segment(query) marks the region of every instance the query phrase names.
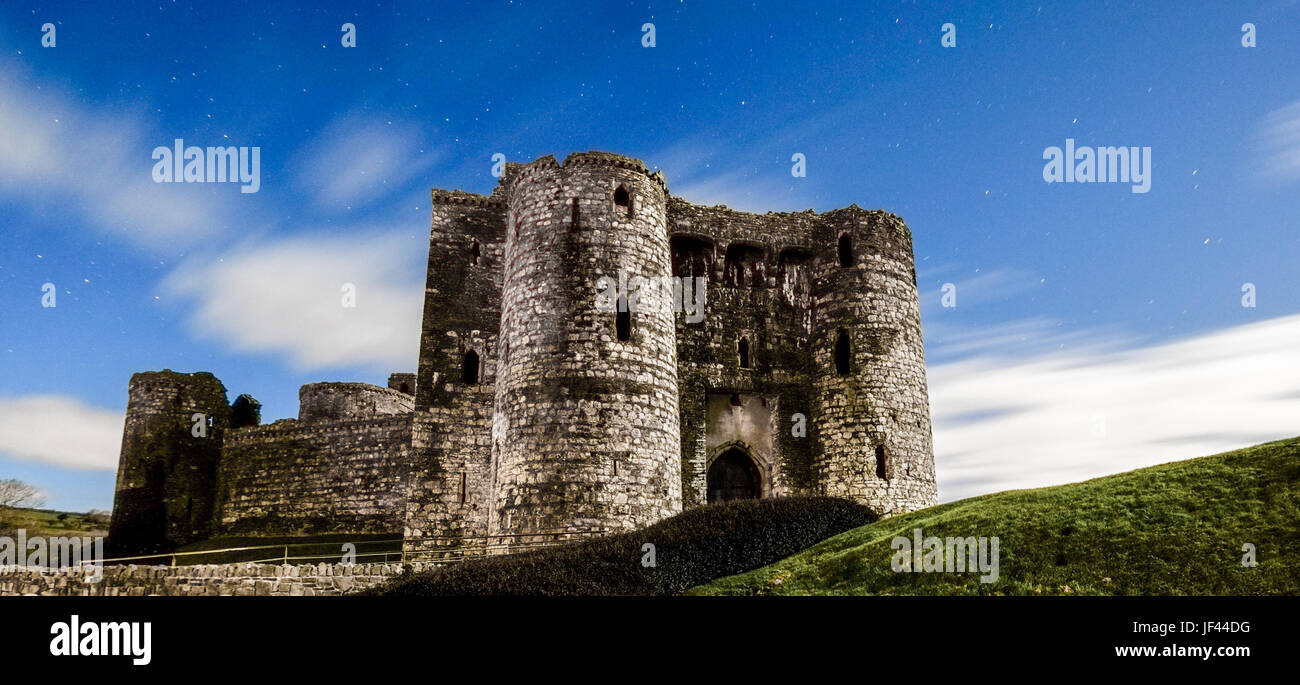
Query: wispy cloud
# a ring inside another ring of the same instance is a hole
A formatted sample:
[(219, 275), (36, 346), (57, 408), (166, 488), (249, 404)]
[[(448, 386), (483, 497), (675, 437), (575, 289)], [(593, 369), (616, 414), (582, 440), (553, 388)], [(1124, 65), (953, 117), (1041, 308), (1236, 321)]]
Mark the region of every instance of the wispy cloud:
[(54, 395), (0, 397), (0, 454), (7, 454), (19, 459), (37, 461), (59, 466), (95, 470), (116, 470), (125, 416), (120, 412), (91, 407), (74, 398)]
[[(410, 237), (401, 231), (350, 231), (344, 236), (306, 235), (260, 243), (210, 259), (194, 260), (183, 264), (164, 281), (164, 288), (187, 303), (187, 325), (197, 337), (228, 344), (237, 352), (278, 355), (298, 370), (369, 367), (390, 370), (414, 370), (418, 348), (423, 292), (418, 266), (428, 247), (423, 236)], [(344, 284), (355, 285), (355, 307), (343, 306)]]
[(330, 124), (290, 161), (296, 171), (298, 188), (323, 209), (358, 208), (383, 200), (396, 192), (407, 189), (414, 180), (424, 175), (441, 158), (441, 153), (427, 146), (418, 127), (359, 116), (346, 116)]
[(229, 221), (221, 193), (232, 189), (213, 184), (157, 184), (152, 181), (152, 151), (157, 145), (170, 144), (173, 138), (150, 136), (142, 118), (132, 111), (82, 104), (69, 94), (47, 87), (35, 88), (21, 82), (23, 75), (0, 68), (0, 163), (0, 194), (79, 213), (87, 224), (152, 248), (189, 245), (222, 231)]
[[(928, 266), (917, 275), (922, 287), (920, 298), (927, 358), (932, 363), (977, 357), (1016, 358), (1070, 349), (1096, 352), (1139, 344), (1139, 338), (1117, 330), (1105, 329), (1082, 331), (1069, 329), (1060, 321), (1041, 316), (1000, 322), (983, 322), (979, 320), (1001, 305), (1015, 299), (1031, 298), (1046, 282), (1037, 275), (1021, 269), (1003, 267), (980, 269), (964, 274), (949, 266)], [(945, 287), (950, 284), (954, 287), (950, 292), (954, 306), (944, 307)]]
[[(1177, 342), (1116, 349), (1116, 341), (1023, 357), (984, 356), (931, 366), (928, 373), (934, 424), (936, 457), (941, 497), (946, 501), (1000, 490), (1059, 484), (1185, 458), (1205, 455), (1269, 440), (1300, 435), (1300, 314), (1213, 332)], [(1035, 326), (1008, 325), (1009, 336)]]
[(1258, 130), (1257, 139), (1260, 152), (1262, 157), (1260, 171), (1265, 178), (1277, 182), (1288, 182), (1300, 180), (1300, 100), (1269, 113), (1263, 120)]

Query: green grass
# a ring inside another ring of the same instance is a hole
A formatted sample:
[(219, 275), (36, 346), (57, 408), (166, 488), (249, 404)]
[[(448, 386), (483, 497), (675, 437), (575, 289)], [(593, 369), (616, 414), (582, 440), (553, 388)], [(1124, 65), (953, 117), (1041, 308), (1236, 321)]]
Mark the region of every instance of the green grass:
[[(764, 568), (712, 581), (687, 592), (696, 595), (990, 595), (1255, 595), (1300, 593), (1300, 437), (1216, 455), (1172, 463), (1068, 485), (998, 493), (950, 503), (872, 523), (841, 534)], [(998, 536), (1000, 543), (1000, 579), (981, 584), (978, 573), (895, 573), (891, 567), (893, 537), (909, 537), (918, 526), (927, 537)], [(1256, 545), (1258, 566), (1242, 567), (1243, 543)]]
[(21, 529), (26, 530), (28, 536), (67, 536), (86, 537), (103, 536), (107, 534), (108, 521), (105, 516), (85, 513), (65, 512), (49, 509), (8, 508), (0, 510), (0, 534)]

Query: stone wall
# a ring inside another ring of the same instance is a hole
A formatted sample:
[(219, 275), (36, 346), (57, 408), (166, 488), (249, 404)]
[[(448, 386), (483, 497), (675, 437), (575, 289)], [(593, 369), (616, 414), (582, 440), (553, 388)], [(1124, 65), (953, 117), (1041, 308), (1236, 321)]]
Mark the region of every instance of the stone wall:
[(131, 380), (109, 537), (110, 555), (127, 556), (167, 549), (206, 537), (211, 533), (214, 485), (224, 434), (230, 424), (231, 411), (224, 386), (210, 373), (183, 374), (166, 370), (134, 374)]
[(603, 153), (572, 154), (562, 165), (546, 156), (518, 170), (507, 179), (508, 219), (500, 334), (503, 342), (498, 364), (493, 439), (493, 500), (489, 510), (489, 534), (513, 535), (564, 530), (627, 530), (642, 527), (681, 510), (681, 471), (675, 326), (672, 310), (644, 300), (636, 312), (629, 312), (626, 339), (620, 339), (613, 297), (604, 312), (596, 304), (601, 277), (666, 279), (672, 266), (664, 218), (666, 195), (661, 175), (649, 173), (639, 161)]
[[(822, 494), (851, 498), (874, 506), (883, 515), (929, 506), (937, 501), (929, 407), (917, 290), (910, 233), (901, 219), (885, 212), (851, 208), (827, 213), (827, 245), (848, 239), (850, 264), (843, 267), (836, 258), (819, 260), (816, 271), (813, 360), (815, 405), (812, 419), (818, 438), (816, 470)], [(837, 368), (836, 347), (842, 333), (849, 349), (847, 369)]]
[(486, 535), (491, 488), (491, 430), (494, 393), (489, 385), (473, 391), (462, 390), (450, 398), (447, 404), (419, 411), (414, 418), (412, 449), (413, 460), (404, 521), (404, 533), (408, 549), (452, 548), (481, 541), (472, 539)]
[(328, 421), (344, 421), (379, 416), (406, 414), (414, 409), (414, 393), (404, 393), (400, 390), (361, 383), (321, 382), (301, 386), (299, 393), (300, 403), (299, 420), (305, 422)]
[[(698, 206), (676, 197), (669, 198), (667, 221), (673, 244), (674, 276), (708, 277), (706, 310), (703, 322), (691, 323), (680, 313), (677, 319), (684, 500), (688, 506), (705, 504), (707, 469), (722, 450), (705, 436), (716, 429), (706, 407), (711, 393), (737, 394), (770, 405), (770, 434), (763, 438), (750, 432), (744, 441), (771, 444), (762, 454), (747, 449), (765, 473), (770, 488), (766, 493), (777, 495), (816, 490), (811, 461), (816, 439), (811, 430), (798, 437), (792, 431), (795, 415), (810, 416), (812, 287), (810, 268), (820, 240), (822, 216), (812, 212), (751, 214), (717, 206)], [(742, 339), (748, 347), (748, 368), (742, 367), (739, 349)]]
[(285, 419), (266, 426), (229, 431), (217, 479), (217, 526), (220, 533), (231, 535), (285, 535), (311, 533), (400, 533), (405, 509), (406, 478), (411, 466), (412, 413), (352, 420), (313, 423)]
[(417, 409), (425, 409), (434, 406), (446, 406), (465, 380), (465, 361), (472, 351), (479, 364), (479, 384), (491, 383), (495, 369), (495, 341), (499, 325), (505, 242), (505, 208), (502, 199), (495, 194), (491, 197), (459, 192), (435, 190), (432, 195), (433, 206), (418, 371)]
[[(377, 585), (404, 572), (401, 564), (362, 563), (349, 566), (338, 564), (279, 565), (257, 564), (236, 564), (181, 566), (107, 566), (99, 582), (89, 584), (83, 571), (44, 571), (0, 567), (0, 597), (29, 595), (58, 596), (330, 596), (354, 593)], [(412, 563), (412, 572), (419, 572), (433, 565), (424, 563)]]

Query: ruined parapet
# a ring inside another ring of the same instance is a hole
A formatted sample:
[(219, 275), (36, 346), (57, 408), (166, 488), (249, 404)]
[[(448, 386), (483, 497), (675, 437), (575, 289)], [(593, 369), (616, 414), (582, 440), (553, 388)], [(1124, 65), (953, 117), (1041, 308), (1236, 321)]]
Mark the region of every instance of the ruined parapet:
[(414, 409), (414, 397), (396, 390), (362, 383), (322, 382), (304, 385), (300, 388), (299, 397), (300, 401), (299, 420), (304, 422), (341, 421), (408, 413)]
[(598, 284), (603, 276), (617, 284), (621, 276), (665, 279), (671, 271), (665, 216), (666, 190), (661, 174), (652, 174), (637, 160), (602, 152), (571, 155), (562, 166), (548, 156), (513, 171), (510, 178), (500, 347), (492, 438), (493, 500), (488, 512), (490, 534), (522, 535), (568, 529), (624, 530), (642, 527), (681, 510), (681, 467), (675, 326), (672, 308), (643, 302), (637, 312), (600, 311), (597, 306)]
[(211, 530), (215, 492), (215, 475), (231, 413), (223, 384), (210, 373), (183, 374), (166, 370), (133, 374), (131, 383), (108, 542), (111, 556), (133, 555), (164, 550), (207, 537)]
[(885, 514), (922, 508), (937, 502), (930, 418), (918, 298), (910, 232), (900, 218), (886, 212), (861, 210), (855, 206), (823, 215), (825, 230), (816, 270), (813, 329), (813, 424), (818, 444), (813, 464), (821, 493), (858, 500)]
[(390, 373), (387, 387), (402, 393), (414, 396), (416, 394), (417, 382), (416, 373)]

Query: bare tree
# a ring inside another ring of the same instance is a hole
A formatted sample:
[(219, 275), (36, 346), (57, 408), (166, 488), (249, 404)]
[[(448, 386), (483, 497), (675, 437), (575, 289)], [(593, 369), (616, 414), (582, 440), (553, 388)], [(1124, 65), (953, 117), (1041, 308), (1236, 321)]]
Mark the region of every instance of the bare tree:
[(14, 479), (0, 480), (0, 509), (15, 508), (25, 508), (38, 507), (44, 504), (44, 499), (38, 489), (21, 481)]

